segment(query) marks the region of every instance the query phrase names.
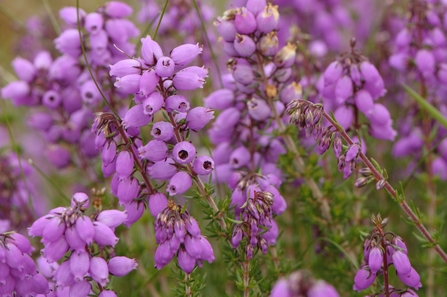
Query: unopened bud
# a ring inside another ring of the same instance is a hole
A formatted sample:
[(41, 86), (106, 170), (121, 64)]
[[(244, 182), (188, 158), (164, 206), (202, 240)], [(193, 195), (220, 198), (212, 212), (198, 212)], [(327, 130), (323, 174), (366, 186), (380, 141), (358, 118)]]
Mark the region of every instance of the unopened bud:
[(376, 189), (378, 190), (382, 189), (385, 185), (386, 184), (386, 180), (385, 179), (381, 179), (383, 180), (378, 181), (376, 185)]

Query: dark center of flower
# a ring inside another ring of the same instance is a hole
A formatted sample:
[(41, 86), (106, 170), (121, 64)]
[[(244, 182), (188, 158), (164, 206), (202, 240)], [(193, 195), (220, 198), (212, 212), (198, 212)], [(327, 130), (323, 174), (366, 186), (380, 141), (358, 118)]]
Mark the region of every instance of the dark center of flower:
[(186, 108), (186, 103), (185, 102), (181, 102), (179, 105), (179, 109)]
[(170, 66), (170, 60), (164, 60), (162, 63), (163, 66), (168, 67)]
[(157, 127), (154, 131), (154, 134), (157, 135), (161, 135), (161, 130), (158, 128)]
[(203, 168), (206, 170), (211, 170), (212, 168), (212, 163), (209, 161), (205, 161), (203, 164)]
[(90, 99), (94, 96), (93, 95), (91, 92), (87, 92), (86, 94), (85, 92), (85, 97), (89, 99)]
[(187, 151), (186, 150), (182, 150), (178, 153), (178, 157), (183, 160), (185, 160), (188, 156), (189, 155)]

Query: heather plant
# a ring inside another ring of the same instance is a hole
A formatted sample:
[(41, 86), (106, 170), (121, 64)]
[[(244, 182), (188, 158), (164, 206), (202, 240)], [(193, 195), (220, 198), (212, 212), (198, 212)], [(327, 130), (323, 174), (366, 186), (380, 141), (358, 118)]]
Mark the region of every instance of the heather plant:
[[(40, 10), (30, 20), (9, 19), (27, 32), (15, 31), (17, 52), (7, 54), (11, 66), (1, 66), (0, 159), (0, 296), (270, 296), (274, 297), (399, 296), (443, 296), (447, 269), (447, 241), (442, 229), (447, 204), (443, 194), (447, 169), (444, 153), (447, 124), (444, 105), (446, 4), (441, 1), (390, 1), (382, 6), (371, 0), (351, 1), (292, 1), (238, 0), (226, 3), (190, 0), (166, 1), (92, 2), (90, 8), (76, 0), (58, 8), (43, 0), (47, 19)], [(14, 7), (1, 3), (0, 13), (12, 17)]]

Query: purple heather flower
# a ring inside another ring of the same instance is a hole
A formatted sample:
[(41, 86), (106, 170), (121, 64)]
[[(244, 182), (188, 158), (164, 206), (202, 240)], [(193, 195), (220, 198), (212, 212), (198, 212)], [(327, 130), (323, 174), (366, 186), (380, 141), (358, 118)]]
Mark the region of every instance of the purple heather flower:
[(193, 165), (194, 172), (198, 174), (199, 175), (208, 175), (213, 171), (214, 167), (214, 163), (213, 159), (207, 156), (200, 156), (195, 159)]
[(174, 128), (171, 123), (162, 121), (153, 124), (151, 132), (151, 134), (156, 140), (167, 141), (171, 140), (174, 135)]
[(43, 232), (42, 239), (43, 242), (47, 243), (57, 241), (63, 234), (65, 230), (65, 225), (62, 220), (58, 217), (54, 217), (50, 219), (49, 220)]
[(233, 106), (235, 100), (235, 96), (233, 92), (233, 91), (226, 89), (222, 89), (215, 91), (209, 95), (209, 96), (204, 99), (204, 106), (208, 108), (220, 110), (223, 110), (232, 106)]
[(399, 250), (397, 250), (393, 253), (392, 257), (393, 263), (395, 267), (398, 274), (402, 276), (408, 276), (412, 270), (411, 264), (407, 255), (403, 252)]
[(123, 179), (128, 177), (132, 174), (134, 167), (134, 160), (132, 154), (128, 151), (121, 151), (118, 155), (116, 159), (116, 171), (119, 177)]
[(153, 41), (151, 37), (147, 36), (146, 38), (142, 38), (141, 40), (142, 44), (141, 53), (144, 60), (148, 65), (155, 65), (156, 61), (157, 60), (163, 56), (163, 53), (161, 48), (158, 44), (157, 42)]
[(214, 24), (216, 26), (220, 36), (227, 42), (233, 42), (237, 33), (237, 31), (234, 22), (222, 19), (223, 18), (218, 17)]
[(171, 112), (175, 111), (184, 112), (188, 111), (190, 107), (189, 103), (185, 97), (180, 95), (173, 95), (168, 97), (167, 97), (165, 101), (165, 107), (166, 111)]
[(259, 49), (264, 56), (274, 56), (278, 53), (279, 43), (277, 35), (275, 31), (273, 31), (262, 37), (261, 38), (258, 44)]
[(127, 216), (126, 212), (121, 211), (113, 209), (109, 210), (104, 210), (100, 212), (96, 218), (96, 221), (102, 223), (112, 229), (112, 230), (120, 225), (126, 220)]
[(380, 247), (373, 247), (369, 253), (368, 262), (368, 264), (372, 273), (375, 274), (379, 271), (382, 266), (383, 259), (383, 255), (382, 251)]
[(425, 77), (429, 77), (433, 75), (435, 71), (435, 58), (430, 50), (422, 49), (416, 53), (415, 59), (415, 63), (418, 69), (422, 74)]
[(341, 64), (335, 61), (334, 61), (327, 67), (324, 73), (324, 85), (326, 86), (334, 84), (339, 80), (343, 72), (343, 68)]
[(331, 285), (323, 281), (317, 281), (316, 283), (312, 285), (312, 286), (307, 293), (307, 297), (339, 297), (339, 295), (335, 288)]
[(75, 251), (80, 251), (85, 250), (86, 242), (79, 236), (78, 232), (74, 226), (70, 226), (72, 227), (68, 227), (65, 231), (65, 238), (70, 248)]
[(188, 252), (186, 250), (182, 249), (180, 249), (178, 253), (178, 263), (181, 269), (187, 273), (190, 274), (194, 268), (195, 266), (196, 259), (194, 257), (190, 256)]
[(203, 67), (194, 66), (190, 66), (181, 70), (174, 75), (173, 80), (173, 86), (178, 90), (194, 90), (198, 88), (203, 88), (204, 83), (208, 73), (208, 70)]
[(335, 96), (336, 102), (337, 104), (341, 104), (343, 103), (353, 95), (353, 83), (351, 79), (348, 75), (344, 75), (336, 84), (335, 91)]
[(270, 296), (271, 297), (293, 297), (289, 287), (288, 281), (285, 279), (281, 279), (277, 281), (272, 289)]
[(70, 295), (73, 296), (88, 296), (91, 290), (91, 285), (88, 281), (84, 280), (80, 282), (77, 282), (71, 286), (70, 287)]
[(232, 152), (230, 156), (230, 160), (229, 161), (233, 168), (240, 168), (246, 165), (250, 160), (250, 153), (248, 149), (244, 146), (240, 146)]
[(296, 58), (296, 46), (290, 43), (286, 44), (282, 49), (277, 52), (274, 58), (275, 65), (279, 67), (286, 68), (292, 67), (295, 62)]
[(92, 257), (90, 260), (90, 264), (89, 273), (93, 280), (97, 282), (102, 286), (106, 286), (109, 281), (109, 269), (106, 261), (101, 257)]
[(129, 109), (126, 113), (123, 119), (123, 124), (126, 129), (134, 127), (141, 127), (146, 125), (152, 120), (152, 116), (145, 113), (145, 109), (143, 104), (138, 104)]
[(157, 74), (155, 70), (148, 70), (150, 71), (145, 71), (141, 77), (141, 79), (139, 82), (139, 92), (140, 96), (147, 96), (153, 92), (154, 92), (160, 80), (160, 78)]
[(140, 219), (144, 212), (145, 206), (144, 208), (144, 203), (142, 203), (138, 201), (133, 201), (130, 203), (125, 205), (124, 207), (127, 213), (127, 218), (124, 223), (125, 226), (129, 227), (134, 223)]
[(97, 244), (101, 246), (110, 246), (114, 247), (117, 243), (119, 239), (115, 236), (114, 232), (106, 225), (98, 221), (97, 221), (93, 223), (95, 232), (94, 235), (94, 239)]
[(127, 17), (131, 15), (133, 11), (132, 7), (123, 2), (117, 1), (110, 1), (105, 4), (104, 8), (104, 12), (109, 16), (115, 18), (123, 18)]
[(149, 196), (149, 200), (148, 205), (150, 211), (153, 217), (156, 218), (160, 212), (161, 213), (168, 205), (168, 200), (165, 194), (161, 193), (156, 193)]
[(172, 155), (174, 160), (178, 163), (180, 164), (184, 164), (191, 163), (194, 159), (196, 154), (196, 150), (195, 146), (191, 143), (187, 141), (181, 141), (183, 142), (178, 142), (174, 147), (172, 151)]
[(87, 31), (91, 34), (93, 35), (97, 34), (100, 30), (102, 30), (104, 24), (104, 20), (101, 14), (94, 12), (90, 13), (85, 17), (84, 22), (84, 26)]
[[(117, 77), (114, 86), (119, 89), (120, 92), (126, 95), (128, 95), (136, 93), (140, 91), (140, 80), (143, 80), (143, 76), (145, 78), (144, 82), (146, 83), (146, 79), (147, 80), (145, 75), (141, 76), (140, 74), (131, 74), (121, 77)], [(145, 72), (145, 74), (147, 73), (149, 72)]]
[(70, 270), (73, 275), (76, 282), (79, 282), (84, 280), (84, 276), (88, 271), (90, 267), (90, 259), (89, 254), (84, 251), (76, 251), (71, 254), (70, 259)]
[(374, 103), (370, 93), (365, 90), (359, 90), (355, 95), (355, 99), (354, 97), (356, 107), (363, 113), (367, 116), (371, 116), (374, 110)]
[(45, 244), (45, 248), (42, 251), (43, 256), (48, 259), (46, 260), (51, 263), (60, 260), (65, 254), (68, 251), (69, 247), (67, 242), (65, 238), (63, 236), (58, 239), (58, 240), (48, 243)]
[(138, 149), (140, 156), (154, 162), (161, 161), (166, 158), (167, 158), (168, 154), (168, 148), (165, 142), (158, 140), (153, 140), (149, 142), (144, 146)]
[(164, 180), (168, 180), (177, 172), (177, 168), (173, 159), (171, 158), (167, 158), (167, 159), (160, 161), (156, 162), (152, 165), (147, 167), (147, 172), (151, 178), (155, 179)]
[(112, 76), (122, 77), (127, 75), (136, 74), (140, 74), (141, 72), (141, 62), (135, 59), (123, 59), (125, 60), (121, 60), (113, 65), (110, 65), (110, 69), (109, 74)]
[(173, 75), (175, 70), (175, 63), (172, 58), (166, 57), (161, 57), (157, 62), (155, 69), (156, 74), (160, 77), (169, 77)]
[(267, 103), (263, 100), (257, 98), (253, 98), (247, 102), (248, 110), (248, 112), (251, 118), (257, 121), (264, 121), (270, 117), (271, 117), (271, 110)]
[(371, 95), (373, 99), (377, 99), (382, 96), (386, 93), (383, 80), (375, 66), (368, 62), (369, 61), (365, 61), (360, 64), (360, 69), (365, 82), (364, 87)]
[(175, 65), (180, 66), (184, 66), (192, 62), (198, 55), (202, 53), (203, 48), (198, 43), (196, 44), (184, 44), (173, 49), (170, 54), (171, 59), (175, 62)]
[(257, 26), (257, 23), (255, 17), (252, 12), (248, 11), (245, 7), (239, 8), (235, 16), (234, 23), (235, 26), (238, 33), (243, 34), (248, 34), (252, 33), (256, 30)]
[(135, 259), (131, 259), (123, 256), (117, 256), (112, 258), (111, 258), (108, 263), (108, 268), (110, 273), (116, 276), (124, 276), (126, 275), (136, 268), (138, 265)]
[(400, 274), (398, 271), (397, 274), (398, 276), (401, 281), (408, 286), (415, 288), (416, 290), (422, 287), (422, 285), (420, 281), (420, 277), (418, 273), (416, 272), (414, 268), (411, 267), (410, 272), (408, 275)]
[(180, 194), (182, 194), (188, 190), (192, 185), (192, 179), (191, 177), (188, 173), (181, 171), (175, 174), (171, 179), (169, 183), (167, 188), (167, 192), (172, 196)]
[(63, 54), (67, 54), (73, 57), (77, 58), (81, 53), (81, 45), (79, 35), (79, 33), (77, 29), (67, 29), (59, 35), (59, 37), (54, 40), (55, 46), (56, 49)]
[(82, 9), (78, 9), (78, 13), (76, 7), (64, 7), (59, 11), (59, 15), (63, 21), (67, 24), (71, 26), (77, 26), (77, 14), (79, 14), (79, 17), (81, 22), (86, 15), (86, 12)]
[(152, 115), (159, 111), (162, 107), (164, 103), (164, 99), (162, 95), (161, 94), (157, 92), (153, 92), (145, 99), (143, 100), (142, 104), (144, 108), (143, 112), (148, 115)]
[(372, 273), (371, 271), (367, 269), (367, 266), (362, 266), (358, 271), (354, 279), (354, 283), (353, 290), (355, 290), (359, 292), (367, 288), (373, 283), (376, 278), (377, 275)]
[(76, 221), (76, 230), (81, 239), (87, 243), (87, 244), (91, 244), (93, 242), (94, 232), (94, 226), (90, 218), (86, 216), (80, 216)]
[(137, 198), (140, 188), (139, 183), (137, 179), (133, 177), (127, 177), (129, 178), (125, 178), (121, 179), (118, 185), (117, 195), (116, 195), (119, 199), (121, 205), (124, 205), (130, 203), (133, 199)]
[(279, 19), (278, 7), (277, 5), (273, 5), (269, 2), (268, 4), (264, 6), (260, 13), (258, 13), (256, 18), (257, 24), (257, 30), (260, 32), (267, 33), (278, 29)]
[(206, 124), (212, 119), (214, 119), (214, 110), (203, 107), (195, 107), (189, 111), (186, 117), (186, 120), (188, 127), (194, 131), (198, 131), (205, 127)]
[(239, 56), (245, 57), (249, 57), (254, 53), (256, 49), (256, 45), (252, 38), (246, 35), (243, 35), (237, 34), (234, 43), (234, 47), (235, 51), (239, 54)]

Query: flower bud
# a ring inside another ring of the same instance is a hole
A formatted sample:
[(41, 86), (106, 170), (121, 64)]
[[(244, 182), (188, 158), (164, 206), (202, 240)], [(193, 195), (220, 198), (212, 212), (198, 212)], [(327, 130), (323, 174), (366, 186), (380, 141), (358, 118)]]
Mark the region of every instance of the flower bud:
[(119, 239), (115, 236), (114, 232), (107, 226), (104, 224), (100, 222), (97, 221), (93, 223), (94, 227), (94, 239), (97, 244), (101, 246), (110, 246), (114, 247), (118, 242)]
[(354, 283), (353, 290), (355, 290), (359, 292), (367, 288), (373, 283), (376, 278), (377, 275), (372, 273), (364, 266), (359, 269), (354, 279)]
[(88, 32), (93, 35), (97, 34), (100, 30), (102, 30), (104, 24), (104, 20), (101, 14), (94, 12), (90, 13), (85, 17), (84, 22), (84, 26), (87, 31)]
[(177, 168), (173, 159), (171, 158), (167, 158), (164, 160), (156, 162), (152, 165), (147, 167), (147, 172), (150, 177), (154, 179), (164, 180), (168, 180), (177, 172)]
[(235, 26), (238, 32), (238, 33), (243, 34), (247, 34), (245, 35), (252, 33), (256, 30), (257, 26), (256, 20), (255, 17), (252, 12), (248, 11), (245, 7), (239, 8), (235, 16), (234, 23)]
[[(90, 268), (89, 273), (93, 280), (97, 282), (102, 286), (106, 286), (109, 281), (109, 271), (107, 263), (102, 257), (92, 257), (90, 261)], [(113, 291), (106, 291), (108, 292), (112, 292)], [(101, 296), (102, 292), (99, 296)]]
[(161, 193), (156, 193), (149, 196), (149, 198), (148, 207), (153, 217), (156, 218), (160, 212), (161, 212), (166, 208), (168, 204), (168, 200), (165, 194)]
[(286, 68), (292, 67), (295, 62), (296, 54), (296, 45), (293, 44), (289, 42), (289, 43), (282, 48), (282, 49), (277, 52), (274, 58), (274, 62), (276, 66)]
[(272, 31), (261, 38), (259, 42), (259, 49), (263, 55), (268, 56), (273, 56), (277, 54), (278, 50), (279, 43), (277, 35), (275, 31)]
[(194, 90), (198, 88), (203, 88), (204, 83), (208, 73), (208, 70), (203, 67), (194, 66), (190, 66), (181, 70), (174, 75), (173, 79), (173, 83), (174, 87), (178, 90)]
[(113, 18), (123, 18), (127, 17), (131, 15), (133, 11), (132, 7), (127, 4), (123, 2), (117, 1), (110, 1), (105, 4), (104, 8), (104, 12), (109, 16)]
[(171, 59), (175, 62), (175, 65), (180, 66), (184, 66), (192, 62), (198, 55), (202, 53), (203, 48), (198, 43), (196, 44), (184, 44), (173, 49), (170, 54)]
[(139, 92), (140, 96), (147, 96), (153, 92), (154, 92), (161, 78), (157, 75), (155, 70), (151, 69), (142, 73), (141, 79), (139, 82)]
[(161, 48), (157, 42), (153, 41), (149, 34), (146, 38), (142, 38), (141, 41), (142, 43), (141, 54), (145, 62), (150, 66), (155, 65), (156, 61), (157, 60), (163, 56), (163, 53)]
[(181, 171), (175, 174), (171, 179), (169, 183), (167, 188), (167, 192), (172, 196), (180, 194), (182, 194), (188, 190), (192, 185), (192, 179), (191, 177), (188, 173)]
[(208, 109), (204, 107), (195, 107), (189, 111), (186, 117), (186, 121), (189, 128), (194, 131), (198, 131), (205, 127), (208, 122), (212, 119), (214, 119), (214, 112), (212, 109)]
[(94, 227), (92, 222), (90, 218), (86, 216), (80, 216), (76, 221), (76, 230), (80, 238), (88, 244), (91, 244), (93, 240), (94, 234)]
[(220, 110), (224, 110), (234, 105), (235, 99), (234, 92), (228, 89), (221, 89), (216, 91), (215, 91), (209, 95), (209, 96), (204, 99), (204, 106), (208, 108)]
[(161, 161), (162, 160), (168, 157), (168, 148), (165, 142), (158, 140), (153, 140), (149, 142), (144, 146), (139, 148), (138, 151), (141, 157), (149, 160), (153, 162)]
[(84, 280), (84, 276), (88, 271), (90, 267), (90, 261), (89, 254), (88, 254), (84, 251), (76, 251), (71, 254), (70, 259), (70, 270), (76, 282), (79, 282)]
[(112, 76), (122, 77), (127, 75), (136, 74), (140, 75), (141, 73), (141, 64), (138, 60), (134, 59), (123, 59), (125, 60), (121, 60), (113, 65), (110, 65), (110, 69), (109, 73), (111, 77)]
[(180, 249), (180, 250), (178, 253), (178, 263), (181, 269), (187, 273), (188, 274), (190, 274), (194, 268), (195, 266), (196, 260), (195, 258), (190, 256), (184, 249)]
[(246, 35), (243, 35), (237, 34), (235, 39), (234, 42), (234, 48), (238, 55), (242, 57), (249, 57), (254, 53), (256, 49), (256, 45), (252, 38)]
[(208, 175), (213, 171), (214, 167), (214, 163), (213, 159), (207, 156), (200, 156), (194, 160), (193, 168), (195, 173), (197, 173), (199, 175)]
[(153, 139), (164, 141), (169, 141), (174, 135), (174, 129), (171, 123), (162, 121), (158, 122), (157, 122), (152, 126), (151, 135), (155, 138)]
[(258, 31), (259, 31), (263, 33), (268, 33), (278, 29), (279, 17), (278, 7), (277, 5), (273, 5), (269, 2), (265, 7), (262, 12), (258, 14), (256, 18)]
[(117, 196), (121, 205), (124, 205), (129, 203), (134, 199), (138, 197), (138, 193), (140, 189), (139, 185), (138, 180), (132, 177), (128, 177), (121, 179), (118, 185)]
[(180, 95), (173, 95), (166, 98), (165, 107), (166, 111), (169, 112), (177, 111), (181, 112), (185, 112), (190, 109), (190, 105), (189, 103), (185, 97)]
[(36, 70), (33, 64), (29, 61), (20, 57), (16, 57), (11, 63), (14, 70), (20, 80), (28, 82), (32, 82), (36, 74)]
[(126, 95), (131, 95), (129, 94), (137, 93), (140, 89), (140, 80), (142, 80), (142, 76), (139, 74), (129, 74), (131, 75), (126, 75), (122, 77), (117, 77), (114, 86), (119, 89), (120, 92)]

